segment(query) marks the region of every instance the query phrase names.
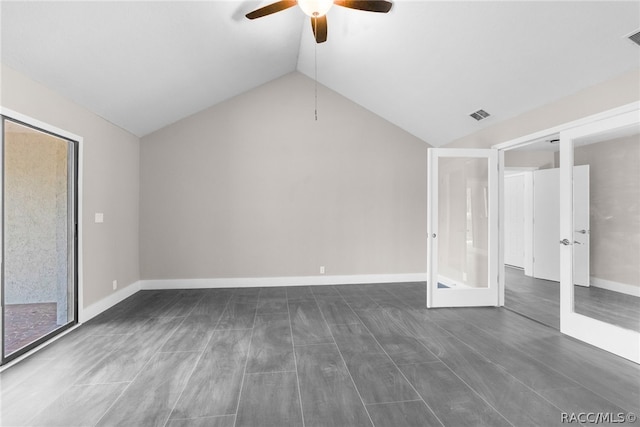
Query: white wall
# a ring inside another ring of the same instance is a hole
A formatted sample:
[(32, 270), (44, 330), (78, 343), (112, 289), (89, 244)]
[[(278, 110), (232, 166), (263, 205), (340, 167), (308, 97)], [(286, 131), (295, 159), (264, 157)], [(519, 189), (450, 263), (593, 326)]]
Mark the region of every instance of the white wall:
[[(134, 284), (139, 280), (138, 210), (139, 206), (139, 139), (91, 112), (14, 70), (2, 64), (0, 104), (4, 107), (72, 133), (83, 137), (83, 217), (83, 274), (84, 308), (113, 294), (112, 280), (117, 280), (121, 288)], [(104, 224), (94, 224), (93, 217), (94, 212), (104, 212), (105, 220)]]
[(319, 266), (325, 266), (327, 275), (424, 273), (426, 269), (426, 162), (427, 144), (332, 91), (318, 86), (318, 120), (314, 121), (314, 81), (301, 74), (294, 72), (142, 138), (141, 153), (141, 270), (143, 279), (175, 279), (310, 276), (319, 275)]

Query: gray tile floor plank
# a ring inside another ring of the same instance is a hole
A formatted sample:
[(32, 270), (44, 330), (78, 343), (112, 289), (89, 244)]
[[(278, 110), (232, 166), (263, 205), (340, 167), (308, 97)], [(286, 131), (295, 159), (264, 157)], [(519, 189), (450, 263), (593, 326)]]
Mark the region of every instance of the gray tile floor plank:
[(167, 422), (166, 427), (234, 427), (235, 423), (235, 415), (226, 415), (228, 416), (205, 417), (200, 418), (182, 419), (171, 419)]
[(215, 318), (220, 318), (224, 311), (231, 296), (230, 292), (225, 294), (205, 294), (195, 306), (189, 315), (208, 315)]
[(417, 339), (411, 336), (391, 335), (377, 336), (377, 340), (384, 350), (397, 365), (429, 362), (438, 360), (436, 356), (424, 347), (424, 345)]
[(330, 328), (336, 343), (343, 354), (347, 352), (354, 353), (383, 353), (384, 351), (373, 336), (363, 325), (358, 323), (359, 324), (341, 324), (331, 325)]
[(284, 427), (302, 426), (302, 419), (296, 373), (292, 372), (280, 372), (276, 373), (256, 374), (247, 374), (244, 380), (235, 427), (271, 426)]
[(171, 419), (182, 418), (196, 418), (200, 417), (235, 414), (243, 378), (252, 332), (249, 328), (239, 330), (222, 330), (214, 332), (207, 347), (204, 352), (171, 415)]
[(143, 303), (131, 306), (127, 311), (122, 314), (123, 317), (162, 317), (167, 307), (176, 300), (179, 294), (175, 291), (139, 291), (144, 293), (148, 293), (148, 297), (144, 298)]
[[(612, 403), (593, 392), (580, 386), (575, 388), (553, 389), (545, 391), (541, 393), (546, 399), (554, 403), (568, 413), (591, 413), (596, 412), (616, 414), (621, 413), (629, 412)], [(640, 426), (640, 419), (634, 423), (628, 425)]]
[(293, 345), (291, 340), (289, 317), (287, 313), (284, 314), (257, 315), (246, 369), (247, 373), (289, 371), (295, 371), (295, 365), (293, 353)]
[(383, 353), (342, 353), (347, 367), (360, 394), (365, 404), (402, 401), (419, 399), (419, 397), (411, 386), (388, 356)]
[(443, 425), (428, 407), (421, 401), (415, 401), (388, 403), (367, 405), (367, 409), (375, 426), (378, 427), (434, 427)]
[(63, 427), (82, 426), (94, 426), (130, 383), (111, 383), (109, 384), (102, 384), (73, 386), (68, 389), (46, 408), (29, 421), (28, 425), (33, 426)]
[(285, 313), (288, 313), (288, 308), (287, 301), (286, 297), (269, 297), (265, 298), (259, 298), (257, 305), (257, 313), (260, 314)]
[(498, 412), (479, 396), (475, 393), (446, 366), (441, 361), (421, 364), (405, 365), (399, 367), (407, 378), (411, 382), (425, 402), (445, 426), (485, 426), (490, 427), (511, 425)]
[(326, 343), (333, 343), (333, 339), (326, 323), (315, 300), (306, 300), (302, 301), (289, 301), (289, 307), (294, 344), (295, 346)]
[(256, 307), (257, 301), (251, 304), (235, 302), (232, 299), (228, 304), (215, 329), (243, 329), (252, 328), (256, 312)]
[(98, 422), (96, 426), (121, 426), (125, 425), (146, 426), (164, 426), (175, 403), (185, 386), (200, 355), (198, 352), (183, 352), (179, 353), (158, 353), (148, 362), (140, 373)]
[(178, 296), (169, 304), (163, 309), (161, 316), (166, 317), (184, 317), (189, 315), (193, 310), (199, 301), (203, 298), (203, 294), (198, 292), (189, 293), (187, 290), (186, 292)]
[(454, 337), (432, 337), (423, 341), (424, 345), (441, 359), (450, 369), (502, 415), (514, 425), (525, 425), (534, 426), (543, 425), (550, 426), (559, 425), (561, 410), (537, 394), (514, 377), (476, 352)]
[(312, 292), (316, 297), (321, 296), (340, 296), (336, 288), (336, 286), (330, 285), (325, 285), (321, 286), (312, 286), (311, 289)]
[(96, 335), (123, 334), (129, 335), (134, 334), (141, 330), (150, 319), (150, 317), (114, 317), (110, 316), (91, 319), (88, 323), (84, 324), (82, 329), (86, 329), (82, 333), (90, 333)]
[(548, 327), (544, 326), (504, 309), (463, 309), (465, 322), (470, 322), (501, 340), (504, 345), (519, 351), (560, 372), (582, 386), (599, 394), (627, 411), (640, 412), (640, 367), (636, 364), (589, 345), (571, 339)]
[(33, 360), (29, 359), (29, 365), (33, 367), (34, 374), (26, 376), (23, 381), (10, 376), (14, 367), (0, 374), (1, 407), (0, 416), (0, 425), (22, 425), (37, 413), (49, 405), (62, 393), (70, 387), (96, 364), (122, 345), (124, 336), (116, 335), (82, 337), (78, 335), (79, 339), (73, 336), (69, 336), (68, 347), (59, 342), (47, 352), (45, 347), (41, 354), (35, 353)]
[(288, 300), (310, 299), (313, 300), (315, 295), (311, 292), (310, 286), (293, 286), (286, 288), (286, 295)]
[(355, 388), (338, 350), (336, 344), (322, 344), (299, 347), (295, 349), (305, 427), (326, 426), (345, 426), (356, 427), (372, 425), (364, 406)]
[(88, 372), (78, 380), (77, 384), (92, 384), (114, 382), (132, 381), (141, 369), (162, 346), (167, 339), (185, 318), (153, 318), (144, 325), (143, 329), (134, 335), (128, 336), (120, 348), (107, 355)]
[(186, 351), (202, 351), (206, 346), (217, 324), (219, 319), (209, 315), (192, 315), (185, 318), (169, 337), (159, 351), (165, 352)]
[(39, 378), (33, 377), (21, 384), (2, 394), (2, 398), (0, 416), (0, 425), (5, 426), (24, 426), (31, 417), (48, 406), (62, 393), (73, 385), (75, 378), (70, 376), (71, 372), (67, 369), (47, 368), (40, 371)]
[(340, 299), (324, 299), (320, 298), (317, 298), (317, 302), (328, 324), (348, 324), (361, 323), (358, 317), (344, 300)]
[(456, 326), (444, 325), (442, 326), (463, 342), (478, 352), (503, 368), (512, 375), (534, 390), (538, 391), (557, 388), (573, 388), (579, 385), (561, 373), (550, 368), (536, 359), (530, 357), (503, 344), (499, 339), (472, 325)]

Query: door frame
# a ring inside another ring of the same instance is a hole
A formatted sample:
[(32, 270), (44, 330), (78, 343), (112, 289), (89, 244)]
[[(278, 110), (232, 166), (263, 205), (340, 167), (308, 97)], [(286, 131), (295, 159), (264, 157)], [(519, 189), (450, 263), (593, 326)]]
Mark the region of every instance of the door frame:
[[(572, 246), (562, 246), (560, 260), (561, 266), (565, 271), (561, 273), (560, 300), (560, 312), (561, 332), (640, 364), (640, 353), (638, 349), (638, 332), (627, 330), (578, 314), (574, 312), (573, 289), (573, 255)], [(561, 194), (569, 196), (561, 198), (561, 211), (572, 210), (573, 206), (572, 194), (573, 156), (573, 145), (571, 141), (566, 141), (567, 135), (571, 135), (570, 130), (584, 126), (601, 126), (597, 122), (628, 114), (633, 114), (637, 115), (640, 110), (640, 100), (619, 107), (510, 140), (491, 146), (500, 152), (503, 160), (504, 151), (522, 147), (552, 138), (557, 138), (562, 132), (565, 142), (561, 136), (560, 149), (561, 184)], [(499, 246), (500, 270), (499, 278), (501, 291), (504, 291), (505, 284), (504, 247), (504, 228), (500, 226), (500, 242)], [(564, 215), (561, 219), (561, 235), (573, 237), (573, 215)], [(501, 224), (504, 210), (503, 201), (504, 184), (500, 182), (500, 208), (499, 215)], [(620, 346), (611, 344), (613, 336), (611, 334), (613, 329), (617, 330), (614, 334), (618, 343), (625, 343)]]
[[(53, 339), (60, 336), (71, 328), (82, 322), (84, 318), (83, 307), (83, 246), (82, 242), (83, 230), (82, 222), (83, 188), (83, 148), (84, 142), (82, 137), (8, 108), (0, 106), (0, 119), (5, 117), (10, 120), (45, 132), (72, 142), (75, 160), (74, 170), (75, 168), (74, 179), (75, 219), (77, 226), (74, 245), (74, 267), (75, 307), (73, 308), (75, 317), (74, 322), (56, 329), (56, 330), (37, 340), (22, 351), (15, 352), (9, 357), (0, 359), (0, 365), (3, 370), (10, 365), (47, 344)], [(4, 120), (1, 121), (0, 126), (2, 133), (2, 147), (0, 147), (0, 175), (4, 180)], [(4, 356), (4, 318), (0, 314), (0, 356)], [(4, 224), (0, 228), (0, 270), (5, 271), (2, 265), (4, 246)], [(0, 187), (0, 212), (4, 212), (4, 181)], [(3, 283), (0, 287), (0, 302), (2, 301)], [(0, 223), (3, 224), (5, 218), (0, 218)]]

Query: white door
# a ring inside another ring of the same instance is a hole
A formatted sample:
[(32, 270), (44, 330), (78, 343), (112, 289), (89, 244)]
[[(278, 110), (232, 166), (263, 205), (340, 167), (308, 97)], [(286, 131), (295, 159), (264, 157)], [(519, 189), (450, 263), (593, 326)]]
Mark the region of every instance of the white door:
[[(534, 200), (533, 207), (533, 277), (558, 282), (560, 281), (560, 249), (558, 245), (558, 237), (560, 233), (560, 168), (539, 170), (533, 173)], [(574, 277), (575, 283), (582, 286), (589, 286), (589, 165), (574, 166), (574, 191), (576, 196), (575, 205), (576, 218), (579, 218), (574, 239), (578, 247), (576, 251), (576, 265)]]
[(498, 204), (498, 159), (497, 150), (487, 149), (428, 149), (428, 231), (429, 235), (428, 262), (427, 307), (499, 306), (498, 267), (498, 230), (497, 226)]
[(504, 245), (504, 263), (508, 265), (517, 267), (524, 268), (525, 264), (525, 218), (524, 214), (525, 198), (525, 177), (522, 173), (521, 174), (505, 175), (504, 182), (504, 234), (505, 238)]
[(560, 206), (560, 199), (559, 182), (560, 176), (559, 169), (534, 170), (533, 177), (534, 200), (533, 205), (533, 277), (548, 280), (559, 282), (560, 276), (558, 236), (560, 235), (560, 222), (559, 218)]
[(573, 239), (574, 249), (574, 284), (585, 287), (590, 286), (590, 207), (589, 182), (590, 170), (589, 165), (584, 165), (580, 166), (574, 166), (573, 170), (574, 224), (574, 235)]
[[(574, 149), (587, 147), (592, 144), (606, 144), (605, 151), (601, 151), (601, 156), (620, 154), (617, 143), (625, 138), (640, 140), (640, 109), (632, 111), (582, 125), (560, 132), (560, 167), (561, 171), (560, 188), (560, 254), (561, 276), (560, 284), (561, 294), (560, 306), (561, 320), (561, 332), (611, 352), (640, 364), (640, 331), (614, 323), (615, 312), (610, 312), (608, 316), (602, 317), (599, 313), (584, 311), (584, 294), (578, 287), (574, 286), (576, 273), (574, 263), (583, 247), (581, 239), (586, 236), (590, 236), (594, 250), (604, 248), (599, 259), (594, 259), (595, 263), (592, 274), (603, 274), (600, 270), (608, 268), (610, 264), (619, 261), (611, 258), (612, 247), (621, 259), (626, 257), (638, 241), (632, 237), (627, 244), (622, 244), (620, 236), (629, 234), (630, 221), (619, 224), (620, 234), (613, 239), (611, 234), (595, 235), (596, 227), (602, 227), (615, 221), (617, 217), (627, 213), (630, 205), (634, 210), (637, 205), (637, 198), (615, 212), (616, 204), (606, 199), (597, 208), (607, 212), (596, 212), (592, 225), (594, 233), (590, 235), (578, 215), (574, 216), (575, 204), (584, 196), (574, 190), (573, 179), (579, 175), (574, 168)], [(622, 163), (631, 164), (630, 171), (637, 170), (637, 163), (629, 162), (619, 156), (612, 157), (614, 164), (610, 170), (611, 174), (620, 172), (621, 182), (637, 189), (638, 180), (628, 180), (629, 173), (617, 170), (616, 166)], [(633, 298), (625, 296), (625, 287), (630, 288), (631, 283), (622, 283), (621, 287), (614, 292), (618, 298)], [(612, 274), (624, 268), (630, 269), (638, 266), (630, 257), (630, 261), (621, 263), (621, 268), (614, 269)], [(602, 183), (606, 177), (599, 176), (594, 172), (592, 179), (595, 185)], [(602, 195), (606, 196), (612, 191), (619, 191), (619, 188), (608, 188)], [(607, 262), (602, 264), (602, 256), (607, 256)]]

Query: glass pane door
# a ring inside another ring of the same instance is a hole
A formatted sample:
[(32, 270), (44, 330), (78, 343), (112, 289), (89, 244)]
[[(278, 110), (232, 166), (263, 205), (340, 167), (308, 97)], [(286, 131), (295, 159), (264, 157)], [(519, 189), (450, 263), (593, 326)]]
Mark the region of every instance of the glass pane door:
[(428, 200), (428, 225), (429, 235), (427, 307), (475, 306), (498, 305), (497, 245), (498, 241), (497, 220), (498, 201), (497, 192), (498, 171), (496, 150), (458, 149), (430, 149), (428, 163), (429, 171)]
[(76, 243), (76, 194), (75, 187), (76, 143), (15, 121), (3, 117), (3, 128), (2, 245), (2, 361), (5, 362), (23, 353), (76, 322), (76, 267), (75, 263)]
[(574, 128), (561, 133), (560, 163), (561, 167), (561, 225), (560, 229), (561, 267), (561, 331), (572, 336), (634, 361), (640, 364), (640, 257), (640, 113), (635, 111)]

